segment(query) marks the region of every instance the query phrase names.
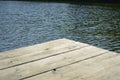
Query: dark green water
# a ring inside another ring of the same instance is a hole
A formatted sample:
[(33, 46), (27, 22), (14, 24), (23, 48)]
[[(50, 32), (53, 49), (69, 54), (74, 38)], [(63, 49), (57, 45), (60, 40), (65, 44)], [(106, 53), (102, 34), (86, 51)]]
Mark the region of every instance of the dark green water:
[(120, 8), (118, 7), (113, 7), (89, 5), (65, 4), (67, 3), (50, 3), (34, 2), (30, 2), (4, 1), (0, 1), (0, 52), (17, 48), (21, 47), (40, 43), (56, 39), (62, 38), (66, 38), (86, 43), (97, 46), (98, 47), (103, 48), (114, 51), (120, 53)]

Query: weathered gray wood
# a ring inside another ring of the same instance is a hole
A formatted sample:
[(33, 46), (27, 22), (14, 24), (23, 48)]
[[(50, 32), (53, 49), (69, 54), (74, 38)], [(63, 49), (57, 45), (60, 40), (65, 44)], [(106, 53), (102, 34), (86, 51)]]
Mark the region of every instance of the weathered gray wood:
[[(119, 76), (120, 72), (116, 70), (119, 69), (120, 65), (120, 61), (119, 63), (120, 58), (119, 54), (106, 50), (92, 46), (91, 46), (87, 44), (81, 43), (66, 39), (58, 39), (60, 40), (56, 40), (33, 46), (26, 47), (18, 49), (0, 53), (0, 80), (20, 80), (18, 79), (24, 80), (22, 79), (29, 80), (109, 80), (107, 79), (111, 80), (116, 79), (114, 80), (119, 80)], [(114, 76), (116, 78), (114, 78), (110, 76)]]
[[(8, 51), (4, 52), (1, 52), (0, 55), (0, 60), (12, 58), (24, 55), (29, 54), (36, 53), (40, 53), (46, 50), (49, 50), (55, 48), (55, 49), (59, 47), (62, 47), (68, 45), (70, 46), (72, 43), (72, 45), (77, 43), (79, 42), (77, 42), (70, 40), (66, 39), (62, 38), (64, 39), (55, 40), (44, 43), (31, 46), (27, 47), (25, 47), (18, 49)], [(88, 44), (79, 43), (80, 44), (83, 46), (83, 45), (87, 45)]]
[[(0, 60), (0, 70), (16, 66), (28, 63), (33, 62), (46, 58), (51, 57), (57, 55), (63, 54), (69, 52), (69, 51), (73, 51), (77, 49), (79, 49), (90, 45), (84, 44), (81, 45), (80, 43), (76, 43), (71, 41), (72, 42), (70, 42), (63, 44), (59, 45), (61, 44), (54, 46), (56, 47), (49, 47), (49, 49), (48, 50), (44, 50), (41, 52), (38, 51), (37, 53), (37, 51), (32, 53), (30, 53), (23, 55), (11, 58)], [(34, 50), (34, 47), (33, 48)]]
[(86, 79), (87, 80), (120, 80), (120, 64), (116, 65), (112, 67), (102, 70), (96, 73), (96, 74), (100, 74), (99, 75), (95, 75), (97, 76), (93, 75), (91, 76)]
[(23, 80), (120, 80), (120, 69), (119, 71), (120, 67), (120, 61), (119, 63), (120, 58), (120, 55), (119, 55), (116, 53), (109, 52), (105, 54), (100, 56), (96, 57), (86, 60), (83, 61), (72, 65), (67, 66), (62, 68), (56, 69), (56, 71), (50, 71), (43, 74), (38, 74), (40, 75), (33, 76), (29, 78)]
[(87, 47), (77, 50), (69, 52), (68, 53), (55, 56), (51, 57), (41, 60), (33, 62), (27, 64), (21, 65), (11, 68), (10, 68), (3, 70), (0, 71), (0, 74), (3, 74), (1, 75), (0, 76), (1, 80), (8, 80), (8, 79), (12, 80), (16, 80), (26, 77), (36, 74), (45, 72), (58, 67), (65, 66), (65, 65), (73, 63), (77, 61), (81, 61), (82, 60), (90, 57), (93, 56), (105, 53), (106, 52), (108, 51), (102, 49), (91, 46), (90, 46), (88, 47)]

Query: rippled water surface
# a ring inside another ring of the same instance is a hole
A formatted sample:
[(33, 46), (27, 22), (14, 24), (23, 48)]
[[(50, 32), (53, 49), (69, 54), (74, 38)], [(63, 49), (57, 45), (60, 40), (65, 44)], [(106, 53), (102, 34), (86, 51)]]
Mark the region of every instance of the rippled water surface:
[(0, 52), (17, 48), (21, 47), (35, 44), (45, 42), (51, 40), (62, 38), (66, 38), (82, 42), (88, 43), (88, 44), (114, 51), (119, 52), (120, 54), (120, 8), (116, 7), (99, 6), (87, 5), (81, 5), (61, 3), (50, 3), (34, 2), (30, 2), (4, 1), (0, 1)]

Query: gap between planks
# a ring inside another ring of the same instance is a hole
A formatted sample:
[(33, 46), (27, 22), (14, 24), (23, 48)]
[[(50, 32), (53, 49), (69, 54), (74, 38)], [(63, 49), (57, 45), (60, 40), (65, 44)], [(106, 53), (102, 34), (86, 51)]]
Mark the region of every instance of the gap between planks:
[(74, 64), (67, 66), (56, 69), (56, 71), (51, 70), (51, 71), (46, 72), (43, 74), (39, 74), (31, 77), (20, 79), (23, 80), (49, 80), (47, 79), (52, 80), (109, 80), (107, 79), (112, 80), (120, 80), (120, 76), (119, 78), (120, 72), (120, 64), (119, 59), (120, 61), (120, 57), (117, 53), (109, 52), (108, 53), (95, 57), (90, 59), (84, 60), (81, 62), (76, 63), (78, 64)]
[[(61, 67), (62, 67), (76, 63), (81, 61), (84, 60), (91, 59), (89, 58), (95, 57), (99, 55), (101, 55), (107, 52), (107, 51), (102, 49), (91, 46), (77, 50), (69, 52), (65, 54), (57, 55), (58, 56), (49, 57), (49, 58), (37, 61), (27, 64), (21, 65), (11, 68), (10, 68), (3, 70), (0, 71), (0, 75), (1, 73), (2, 75), (1, 74), (0, 77), (2, 80), (6, 80), (8, 79), (12, 80), (16, 80), (32, 76), (33, 75), (34, 75), (48, 71), (54, 69)], [(11, 75), (15, 75), (13, 76), (11, 78)], [(92, 49), (94, 50), (91, 50)], [(90, 53), (92, 54), (89, 54)]]
[[(41, 48), (38, 52), (28, 53), (27, 54), (25, 53), (24, 55), (13, 57), (6, 59), (0, 60), (0, 70), (2, 70), (13, 67), (25, 64), (32, 62), (33, 62), (44, 59), (54, 56), (55, 56), (67, 53), (67, 52), (74, 51), (78, 49), (80, 49), (88, 46), (90, 45), (85, 44), (81, 44), (77, 42), (69, 40), (68, 39), (66, 43), (66, 39), (62, 39), (55, 41), (49, 42), (49, 44), (51, 44), (51, 46), (47, 46), (47, 48), (49, 48), (49, 50), (47, 49), (46, 51), (46, 49), (42, 51), (41, 52)], [(52, 47), (52, 43), (56, 44), (55, 48), (53, 45)], [(59, 40), (60, 42), (60, 43), (58, 42)], [(35, 46), (32, 47), (35, 48)], [(39, 46), (40, 48), (42, 47), (40, 46)], [(63, 43), (65, 44), (60, 44)], [(37, 47), (38, 49), (38, 44)], [(22, 49), (17, 49), (20, 50)]]
[[(43, 74), (44, 75), (45, 73), (45, 75), (49, 73), (52, 75), (54, 75), (49, 72), (53, 71), (54, 72), (55, 72), (64, 68), (68, 67), (68, 71), (69, 69), (69, 67), (80, 63), (81, 62), (85, 62), (100, 56), (103, 56), (109, 53), (112, 53), (107, 50), (102, 49), (92, 46), (91, 46), (87, 44), (81, 43), (66, 39), (60, 39), (58, 40), (52, 41), (45, 43), (37, 45), (24, 48), (13, 50), (9, 52), (10, 51), (5, 52), (5, 55), (3, 54), (0, 55), (0, 60), (1, 58), (0, 65), (0, 79), (3, 80), (17, 80), (22, 79), (20, 80), (26, 79), (35, 80), (39, 80), (40, 78), (39, 76)], [(113, 53), (109, 55), (116, 55), (116, 53)], [(47, 78), (51, 80), (55, 78)], [(41, 78), (41, 80), (46, 80), (46, 78), (44, 79)], [(66, 74), (69, 74), (69, 72), (66, 72)], [(33, 48), (36, 48), (38, 49), (34, 49)], [(19, 52), (17, 51), (22, 50)], [(27, 50), (31, 49), (30, 50), (30, 51)], [(35, 51), (38, 50), (38, 52)], [(63, 77), (59, 78), (62, 79), (62, 78)], [(48, 51), (49, 48), (49, 53)], [(20, 53), (22, 54), (17, 54)], [(78, 70), (79, 71), (82, 69)], [(72, 76), (75, 77), (77, 76)], [(7, 54), (8, 52), (8, 56)], [(80, 66), (82, 65), (78, 65)], [(73, 68), (75, 68), (74, 66)], [(67, 80), (66, 78), (65, 80)], [(79, 78), (78, 80), (80, 80)], [(42, 47), (43, 46), (45, 47)], [(106, 58), (107, 60), (107, 57)], [(31, 59), (28, 59), (29, 58)], [(10, 63), (11, 62), (13, 63)], [(11, 64), (8, 64), (9, 63)]]

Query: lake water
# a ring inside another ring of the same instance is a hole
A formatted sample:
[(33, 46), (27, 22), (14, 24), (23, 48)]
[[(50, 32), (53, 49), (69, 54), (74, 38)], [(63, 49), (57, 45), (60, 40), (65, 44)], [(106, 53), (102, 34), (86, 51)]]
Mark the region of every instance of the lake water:
[(65, 3), (52, 3), (36, 2), (8, 1), (0, 1), (0, 52), (9, 50), (22, 47), (45, 42), (48, 41), (61, 38), (66, 38), (86, 43), (97, 46), (98, 47), (103, 48), (114, 51), (120, 53), (120, 8), (118, 7), (113, 7), (89, 5), (81, 5)]

